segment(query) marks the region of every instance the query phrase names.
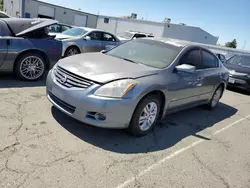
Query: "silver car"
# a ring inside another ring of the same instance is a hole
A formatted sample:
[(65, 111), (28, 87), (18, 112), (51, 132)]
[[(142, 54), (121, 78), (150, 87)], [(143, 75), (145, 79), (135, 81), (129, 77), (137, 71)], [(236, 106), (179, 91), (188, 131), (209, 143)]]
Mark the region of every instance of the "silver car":
[(117, 37), (110, 33), (101, 30), (83, 27), (75, 27), (56, 35), (56, 38), (62, 40), (63, 44), (63, 48), (62, 57), (66, 57), (81, 53), (92, 52), (99, 52), (102, 50), (106, 49), (107, 45), (112, 47), (117, 46), (120, 42), (120, 41)]
[(194, 45), (186, 45), (179, 43), (174, 43), (165, 39), (136, 39), (120, 45), (104, 53), (88, 53), (74, 56), (60, 60), (49, 73), (47, 79), (47, 97), (56, 108), (68, 115), (76, 119), (85, 123), (104, 128), (127, 128), (134, 135), (139, 136), (147, 134), (150, 131), (157, 120), (163, 118), (166, 114), (178, 111), (199, 105), (206, 105), (211, 109), (215, 108), (219, 101), (227, 84), (229, 77), (228, 71), (212, 52), (202, 47)]

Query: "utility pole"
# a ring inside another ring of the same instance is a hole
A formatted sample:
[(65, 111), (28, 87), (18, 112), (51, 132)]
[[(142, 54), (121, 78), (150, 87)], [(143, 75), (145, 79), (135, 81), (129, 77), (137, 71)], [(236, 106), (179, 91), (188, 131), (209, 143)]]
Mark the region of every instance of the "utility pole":
[(242, 50), (244, 50), (247, 42), (245, 39), (244, 44), (242, 48)]

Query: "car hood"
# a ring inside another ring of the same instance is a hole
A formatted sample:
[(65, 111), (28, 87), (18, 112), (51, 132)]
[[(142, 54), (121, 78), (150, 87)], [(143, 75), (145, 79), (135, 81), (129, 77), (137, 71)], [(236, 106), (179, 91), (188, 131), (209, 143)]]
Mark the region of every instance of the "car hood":
[(62, 34), (64, 33), (57, 33), (56, 35), (56, 39), (62, 40), (69, 39), (77, 38), (78, 37)]
[(136, 78), (156, 74), (158, 73), (160, 69), (154, 68), (139, 64), (130, 62), (128, 61), (111, 56), (101, 53), (86, 53), (84, 54), (76, 55), (63, 59), (58, 62), (58, 66), (66, 70), (83, 77), (94, 81), (100, 83), (105, 83), (114, 80), (126, 78)]
[(224, 63), (223, 65), (229, 70), (234, 70), (236, 72), (248, 74), (250, 74), (250, 67), (242, 66), (234, 64)]
[(58, 22), (58, 21), (53, 20), (49, 19), (36, 19), (18, 18), (7, 18), (5, 19), (0, 19), (2, 20), (7, 24), (15, 36), (20, 36), (33, 31), (43, 28), (47, 27)]

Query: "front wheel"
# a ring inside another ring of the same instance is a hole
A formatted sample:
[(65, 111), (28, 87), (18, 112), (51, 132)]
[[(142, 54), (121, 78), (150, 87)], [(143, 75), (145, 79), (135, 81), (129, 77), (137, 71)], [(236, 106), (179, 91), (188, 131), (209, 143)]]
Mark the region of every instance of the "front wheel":
[(128, 129), (131, 134), (135, 136), (143, 136), (147, 134), (153, 127), (157, 120), (159, 116), (160, 108), (160, 101), (157, 95), (150, 95), (143, 99), (142, 100), (139, 104), (135, 110)]

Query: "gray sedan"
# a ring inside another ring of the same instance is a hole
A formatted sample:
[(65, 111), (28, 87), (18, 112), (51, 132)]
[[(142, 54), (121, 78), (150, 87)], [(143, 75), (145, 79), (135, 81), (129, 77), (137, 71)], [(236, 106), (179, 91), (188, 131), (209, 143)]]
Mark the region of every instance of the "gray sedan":
[(62, 57), (66, 57), (81, 53), (92, 52), (99, 52), (107, 48), (107, 46), (112, 47), (117, 46), (120, 42), (120, 41), (117, 37), (110, 33), (101, 30), (83, 27), (75, 27), (73, 28), (56, 35), (56, 38), (62, 40), (63, 44), (63, 48)]
[(176, 43), (163, 39), (138, 39), (130, 41), (103, 53), (87, 53), (60, 60), (49, 73), (47, 79), (47, 96), (54, 106), (66, 114), (85, 123), (104, 128), (127, 128), (134, 135), (139, 136), (147, 134), (150, 131), (157, 120), (163, 118), (166, 114), (178, 111), (199, 105), (206, 105), (210, 110), (216, 107), (227, 85), (229, 77), (228, 71), (212, 52), (199, 46)]

